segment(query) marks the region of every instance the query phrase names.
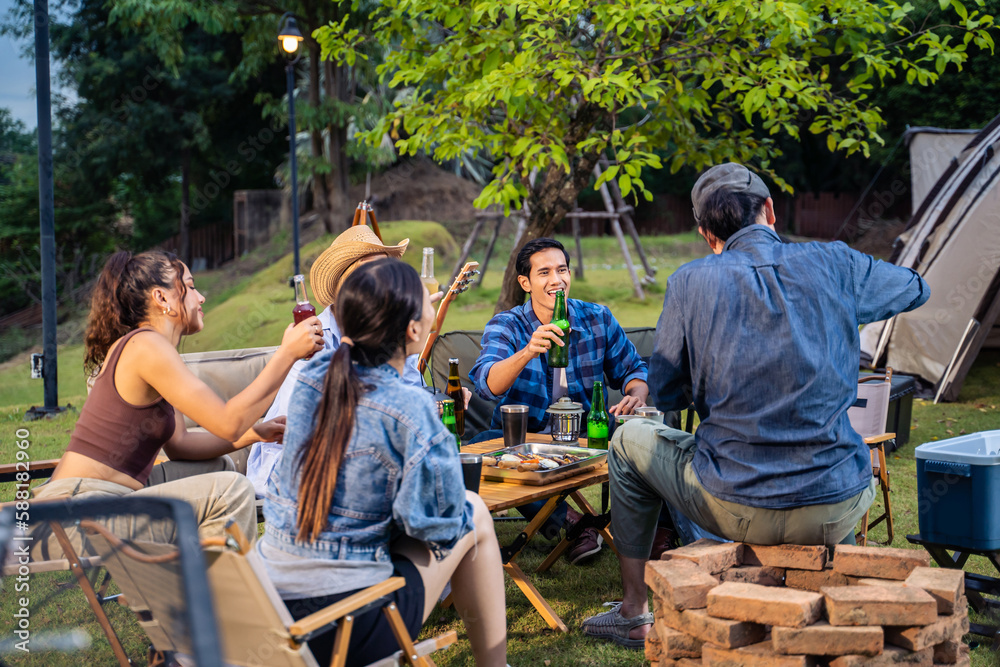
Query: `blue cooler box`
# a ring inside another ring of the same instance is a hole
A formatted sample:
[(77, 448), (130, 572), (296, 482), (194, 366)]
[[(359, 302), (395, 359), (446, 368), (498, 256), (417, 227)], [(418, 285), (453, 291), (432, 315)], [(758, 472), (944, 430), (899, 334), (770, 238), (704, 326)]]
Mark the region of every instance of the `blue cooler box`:
[(966, 435), (942, 441), (923, 444), (916, 448), (919, 529), (922, 539), (952, 546), (983, 550), (1000, 550), (1000, 429)]

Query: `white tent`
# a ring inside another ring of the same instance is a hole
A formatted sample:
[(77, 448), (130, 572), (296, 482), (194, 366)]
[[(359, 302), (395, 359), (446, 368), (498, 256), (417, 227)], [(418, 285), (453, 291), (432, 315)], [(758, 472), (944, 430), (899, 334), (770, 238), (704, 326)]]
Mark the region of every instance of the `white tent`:
[[(935, 400), (955, 400), (968, 371), (982, 347), (989, 341), (1000, 307), (1000, 160), (1000, 115), (973, 137), (939, 130), (911, 140), (911, 160), (916, 143), (918, 154), (913, 162), (915, 202), (931, 173), (945, 165), (933, 186), (919, 202), (904, 234), (898, 239), (891, 261), (917, 270), (931, 286), (931, 296), (925, 306), (883, 322), (865, 326), (861, 336), (862, 359), (874, 366), (889, 366), (903, 374), (916, 375), (935, 388)], [(952, 159), (948, 156), (958, 143), (965, 144)]]
[(909, 149), (909, 162), (911, 183), (912, 209), (915, 212), (952, 161), (957, 157), (979, 130), (958, 130), (929, 127), (909, 127), (904, 137)]

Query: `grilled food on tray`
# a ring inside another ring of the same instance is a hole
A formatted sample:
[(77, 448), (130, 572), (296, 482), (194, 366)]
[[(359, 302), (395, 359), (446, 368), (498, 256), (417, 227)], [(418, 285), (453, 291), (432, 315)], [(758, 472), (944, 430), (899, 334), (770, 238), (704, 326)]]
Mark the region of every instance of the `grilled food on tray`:
[(550, 470), (579, 461), (586, 457), (575, 456), (570, 454), (563, 455), (517, 454), (505, 453), (499, 457), (483, 456), (483, 465), (487, 466), (510, 469), (515, 469), (520, 472), (543, 470)]

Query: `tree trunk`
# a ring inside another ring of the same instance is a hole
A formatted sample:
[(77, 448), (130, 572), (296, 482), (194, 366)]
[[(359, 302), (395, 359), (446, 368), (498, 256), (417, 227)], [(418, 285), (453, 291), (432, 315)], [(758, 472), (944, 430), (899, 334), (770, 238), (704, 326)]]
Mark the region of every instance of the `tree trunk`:
[[(337, 231), (331, 209), (330, 193), (325, 175), (321, 173), (313, 166), (311, 170), (314, 207), (328, 234)], [(308, 45), (310, 61), (308, 97), (310, 106), (317, 110), (320, 106), (321, 102), (320, 70), (321, 64), (321, 51), (319, 45), (310, 38), (305, 41)], [(312, 158), (321, 160), (325, 160), (322, 131), (318, 126), (310, 129), (310, 141)]]
[(191, 266), (190, 212), (190, 184), (189, 180), (190, 164), (190, 148), (185, 148), (182, 152), (181, 179), (182, 197), (179, 236), (179, 252), (181, 260), (189, 267)]
[(529, 197), (528, 202), (530, 216), (522, 237), (517, 239), (505, 272), (499, 298), (495, 308), (495, 314), (514, 307), (524, 302), (524, 292), (517, 280), (516, 261), (517, 253), (524, 244), (532, 239), (551, 236), (557, 224), (570, 212), (575, 208), (579, 194), (588, 183), (594, 166), (600, 157), (597, 153), (588, 153), (579, 157), (569, 174), (557, 168), (549, 169)]
[[(347, 121), (338, 125), (332, 125), (327, 128), (330, 141), (329, 157), (333, 167), (330, 177), (330, 189), (332, 194), (340, 200), (340, 206), (349, 207), (349, 177), (350, 161), (347, 152)], [(346, 66), (339, 66), (331, 61), (325, 61), (326, 70), (327, 94), (330, 99), (335, 100), (343, 106), (352, 102), (348, 84), (350, 72)]]
[[(346, 221), (346, 214), (350, 207), (350, 159), (347, 155), (347, 122), (337, 125), (328, 125), (326, 129), (327, 133), (329, 150), (327, 154), (333, 167), (327, 179), (327, 186), (330, 192), (330, 204), (334, 211), (340, 211), (340, 217)], [(350, 70), (346, 67), (336, 65), (332, 60), (323, 61), (326, 87), (326, 95), (328, 99), (335, 100), (340, 104), (350, 103), (347, 84)]]

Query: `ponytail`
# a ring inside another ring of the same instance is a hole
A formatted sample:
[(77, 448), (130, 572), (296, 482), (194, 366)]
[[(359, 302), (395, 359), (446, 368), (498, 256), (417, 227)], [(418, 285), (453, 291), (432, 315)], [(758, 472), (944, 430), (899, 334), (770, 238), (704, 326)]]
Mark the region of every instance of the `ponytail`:
[[(135, 255), (127, 251), (119, 251), (109, 258), (97, 280), (92, 294), (91, 305), (85, 337), (85, 349), (84, 366), (85, 372), (92, 377), (98, 373), (109, 349), (113, 343), (148, 319), (150, 302), (149, 291), (154, 287), (179, 289), (182, 301), (187, 290), (182, 281), (184, 266), (175, 254), (161, 251), (150, 251)], [(178, 314), (184, 323), (187, 314), (183, 311)]]
[(362, 383), (351, 362), (352, 345), (342, 344), (333, 355), (325, 380), (323, 396), (319, 407), (317, 423), (310, 443), (300, 451), (297, 463), (300, 477), (298, 491), (297, 540), (313, 542), (322, 531), (327, 522), (329, 508), (333, 498), (341, 460), (354, 430), (356, 408), (363, 389)]

